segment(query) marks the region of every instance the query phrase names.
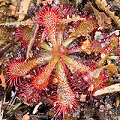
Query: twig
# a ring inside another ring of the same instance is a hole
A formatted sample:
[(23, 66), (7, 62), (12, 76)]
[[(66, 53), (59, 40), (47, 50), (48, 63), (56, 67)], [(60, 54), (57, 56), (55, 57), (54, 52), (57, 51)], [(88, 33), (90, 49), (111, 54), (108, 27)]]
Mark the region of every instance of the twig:
[(33, 21), (31, 19), (27, 19), (29, 20), (18, 22), (12, 22), (0, 23), (0, 26), (8, 26), (12, 25), (18, 27), (21, 25), (29, 25), (33, 26)]
[(0, 102), (0, 120), (2, 120), (2, 109), (1, 111), (2, 105), (2, 99)]
[(33, 36), (30, 41), (28, 47), (26, 57), (27, 60), (29, 58), (29, 54), (35, 40), (36, 35), (39, 28), (39, 24), (35, 24), (34, 28), (33, 29), (33, 35), (31, 36)]
[(33, 115), (34, 113), (35, 115), (38, 110), (38, 107), (43, 104), (42, 103), (41, 101), (40, 103), (36, 105), (33, 111)]
[(29, 117), (33, 117), (37, 118), (46, 119), (46, 120), (53, 117), (49, 116), (50, 115), (29, 115)]
[(0, 49), (0, 58), (4, 53), (5, 52), (14, 44), (12, 43), (8, 43), (7, 45)]

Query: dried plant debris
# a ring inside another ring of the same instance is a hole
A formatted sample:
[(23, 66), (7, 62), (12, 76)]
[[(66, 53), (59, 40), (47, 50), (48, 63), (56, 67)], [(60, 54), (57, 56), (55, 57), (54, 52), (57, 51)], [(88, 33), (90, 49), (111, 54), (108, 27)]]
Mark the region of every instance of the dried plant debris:
[(116, 6), (119, 8), (120, 8), (120, 0), (115, 0), (113, 1), (115, 5)]
[(99, 27), (100, 26), (103, 28), (107, 28), (111, 23), (111, 18), (107, 16), (104, 12), (100, 12), (92, 6), (92, 5), (89, 1), (89, 3), (93, 10), (97, 20), (98, 20)]
[(102, 10), (106, 12), (106, 14), (107, 14), (113, 19), (116, 24), (120, 27), (120, 18), (117, 16), (115, 16), (115, 12), (111, 12), (110, 9), (110, 5), (107, 4), (106, 0), (96, 0), (95, 2), (98, 7)]
[(96, 96), (108, 93), (117, 92), (115, 91), (120, 91), (120, 84), (118, 83), (119, 84), (115, 84), (104, 88), (97, 91), (92, 95), (95, 96)]
[(17, 0), (13, 1), (15, 0), (11, 0), (11, 6), (10, 4), (9, 8), (11, 11), (11, 15), (16, 16), (14, 17), (18, 17), (19, 13), (18, 11), (19, 9), (19, 1)]
[(25, 17), (25, 16), (27, 13), (29, 5), (31, 1), (32, 0), (22, 0), (21, 3), (19, 12), (19, 16), (18, 21), (22, 21)]
[(30, 19), (26, 19), (28, 20), (24, 21), (18, 22), (20, 21), (12, 22), (0, 23), (1, 26), (10, 26), (10, 25), (18, 27), (21, 25), (29, 25), (33, 26), (33, 21)]
[(0, 78), (1, 78), (2, 86), (2, 87), (6, 88), (5, 78), (3, 74), (4, 73), (1, 73)]
[(29, 120), (33, 119), (38, 120), (105, 120), (115, 120), (120, 119), (120, 66), (120, 29), (119, 31), (120, 23), (120, 0), (99, 0), (91, 1), (77, 0), (79, 1), (71, 0), (72, 1), (64, 0), (0, 0), (0, 119), (13, 120)]

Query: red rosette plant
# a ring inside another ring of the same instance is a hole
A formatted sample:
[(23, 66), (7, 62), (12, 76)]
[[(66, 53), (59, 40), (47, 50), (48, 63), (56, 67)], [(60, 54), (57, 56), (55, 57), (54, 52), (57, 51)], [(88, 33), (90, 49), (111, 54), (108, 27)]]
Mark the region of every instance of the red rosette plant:
[[(41, 7), (37, 10), (33, 19), (34, 23), (38, 26), (42, 25), (44, 27), (44, 31), (41, 33), (44, 35), (43, 40), (41, 37), (41, 41), (39, 44), (41, 48), (47, 50), (48, 54), (41, 53), (41, 57), (35, 58), (30, 60), (22, 61), (15, 61), (10, 63), (8, 69), (8, 75), (9, 73), (8, 81), (13, 82), (13, 86), (18, 86), (23, 91), (19, 92), (21, 99), (25, 102), (31, 104), (37, 104), (37, 102), (41, 100), (41, 96), (44, 96), (43, 92), (49, 85), (50, 82), (52, 84), (57, 83), (58, 87), (55, 97), (56, 99), (53, 104), (55, 109), (57, 109), (54, 118), (56, 118), (62, 114), (64, 119), (66, 113), (73, 113), (77, 109), (77, 105), (79, 105), (79, 98), (76, 97), (76, 94), (81, 94), (84, 89), (89, 87), (90, 85), (94, 85), (95, 90), (100, 87), (103, 87), (102, 82), (108, 77), (103, 77), (105, 73), (101, 73), (98, 78), (94, 78), (94, 69), (99, 68), (98, 61), (94, 61), (95, 64), (89, 65), (85, 64), (84, 62), (80, 62), (80, 60), (76, 60), (72, 55), (76, 56), (76, 59), (80, 57), (75, 53), (81, 53), (83, 52), (87, 54), (91, 55), (91, 53), (102, 53), (107, 47), (107, 54), (109, 54), (112, 48), (112, 43), (113, 39), (117, 39), (117, 37), (111, 36), (104, 38), (105, 41), (109, 39), (109, 43), (103, 48), (97, 40), (99, 50), (95, 45), (96, 41), (91, 36), (92, 33), (98, 30), (98, 22), (93, 15), (87, 15), (83, 16), (78, 14), (73, 7), (61, 5), (50, 5), (52, 6)], [(31, 75), (31, 80), (24, 84), (19, 86), (20, 82), (23, 77), (27, 75), (27, 74), (31, 69), (35, 69), (37, 65), (43, 65), (43, 69), (38, 74), (34, 74), (33, 77)], [(81, 74), (84, 84), (79, 84), (76, 79), (74, 74), (77, 70)], [(79, 38), (82, 36), (86, 37), (85, 38), (81, 45), (74, 46), (73, 44), (76, 39), (78, 39), (77, 43), (81, 42)], [(80, 86), (82, 91), (78, 92), (74, 90)], [(22, 37), (22, 39), (27, 39), (30, 37), (23, 37), (23, 32), (22, 34), (17, 35)], [(75, 89), (72, 89), (72, 87), (69, 82), (70, 79), (72, 82)], [(26, 27), (22, 26), (21, 30), (30, 29)], [(52, 80), (51, 75), (55, 74)], [(69, 24), (74, 27), (69, 28)], [(36, 37), (39, 38), (38, 34), (36, 34)], [(68, 30), (65, 30), (67, 26), (68, 26)], [(72, 48), (68, 48), (71, 44)], [(66, 37), (63, 36), (67, 33)], [(93, 78), (95, 81), (97, 82), (93, 82)], [(96, 66), (93, 65), (98, 65)]]

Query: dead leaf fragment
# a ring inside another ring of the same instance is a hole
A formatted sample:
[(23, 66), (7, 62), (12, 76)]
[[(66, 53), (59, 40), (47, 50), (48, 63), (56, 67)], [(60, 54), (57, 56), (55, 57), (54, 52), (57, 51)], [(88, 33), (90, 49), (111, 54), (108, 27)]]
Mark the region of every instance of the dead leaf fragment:
[(87, 118), (89, 119), (84, 119), (87, 120), (95, 120), (92, 118)]
[(81, 94), (80, 99), (81, 102), (85, 102), (86, 100), (86, 96), (88, 95)]
[(100, 12), (92, 6), (91, 2), (89, 2), (90, 5), (96, 17), (96, 18), (98, 21), (99, 26), (103, 27), (101, 28), (106, 28), (108, 24), (111, 24), (111, 19), (112, 18), (108, 17), (107, 16), (104, 12)]
[(116, 84), (114, 84), (109, 86), (96, 91), (93, 95), (94, 96), (102, 95), (103, 94), (116, 92), (120, 91), (120, 83)]
[(113, 0), (113, 1), (116, 7), (117, 6), (119, 9), (120, 7), (120, 0)]
[(118, 120), (120, 120), (120, 116), (116, 116), (118, 117)]
[(95, 2), (98, 7), (102, 10), (106, 12), (105, 13), (109, 15), (119, 27), (120, 25), (120, 20), (118, 16), (115, 16), (115, 13), (110, 11), (110, 7), (111, 9), (110, 5), (107, 4), (106, 0), (96, 0)]
[(2, 87), (6, 88), (5, 79), (4, 74), (3, 76), (3, 71), (0, 76), (2, 83)]
[(94, 71), (94, 78), (98, 78), (100, 73), (103, 68), (104, 67), (100, 68), (99, 68), (95, 70)]
[(30, 118), (28, 114), (25, 114), (22, 119), (23, 120), (29, 120)]
[(105, 66), (97, 69), (95, 70), (94, 71), (94, 78), (98, 78), (101, 71), (101, 70), (106, 69), (107, 70), (112, 74), (116, 74), (117, 72), (117, 66), (113, 64), (109, 64)]
[(29, 5), (31, 1), (32, 0), (22, 0), (21, 3), (19, 12), (19, 16), (18, 21), (22, 21), (27, 13)]
[(108, 64), (110, 65), (106, 65), (103, 69), (106, 69), (110, 71), (112, 75), (113, 74), (116, 74), (117, 72), (117, 66), (113, 64)]
[(0, 61), (0, 67), (2, 65), (3, 61)]

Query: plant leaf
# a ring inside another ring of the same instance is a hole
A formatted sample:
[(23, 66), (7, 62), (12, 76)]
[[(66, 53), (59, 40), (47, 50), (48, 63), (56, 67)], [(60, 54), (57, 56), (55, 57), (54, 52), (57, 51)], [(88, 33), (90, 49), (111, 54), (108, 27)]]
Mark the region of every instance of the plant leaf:
[(113, 64), (109, 64), (105, 66), (97, 69), (95, 70), (94, 71), (94, 78), (98, 78), (101, 71), (102, 70), (104, 69), (109, 70), (110, 73), (112, 74), (116, 74), (117, 72), (117, 66)]

